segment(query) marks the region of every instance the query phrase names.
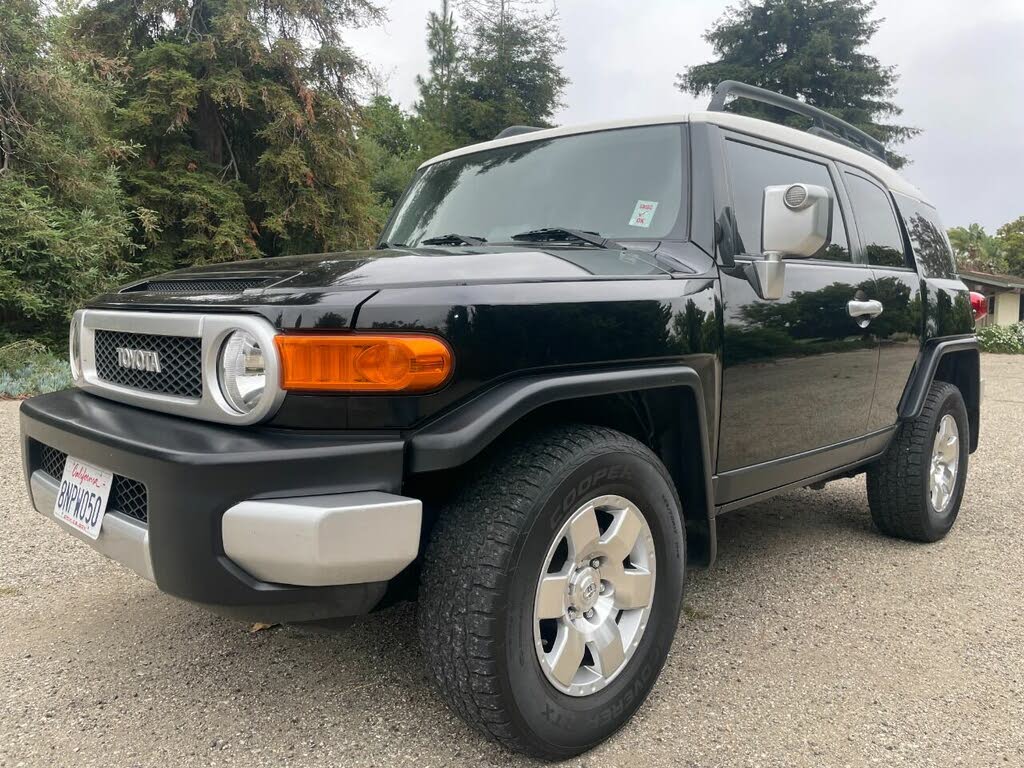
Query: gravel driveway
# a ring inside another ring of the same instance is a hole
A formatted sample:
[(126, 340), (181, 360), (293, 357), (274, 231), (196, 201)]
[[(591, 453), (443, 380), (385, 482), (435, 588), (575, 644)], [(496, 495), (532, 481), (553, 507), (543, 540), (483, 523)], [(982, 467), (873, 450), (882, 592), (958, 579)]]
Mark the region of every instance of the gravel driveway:
[[(626, 727), (605, 745), (568, 765), (607, 766), (1024, 766), (1024, 358), (986, 356), (981, 448), (974, 456), (960, 520), (947, 540), (927, 547), (883, 538), (871, 529), (862, 479), (838, 481), (822, 491), (799, 490), (719, 519), (719, 561), (710, 571), (691, 571), (685, 610), (669, 661), (649, 701)], [(428, 685), (415, 639), (413, 607), (404, 605), (369, 618), (342, 635), (312, 635), (283, 627), (257, 632), (171, 598), (100, 557), (31, 510), (21, 476), (16, 403), (4, 402), (0, 412), (0, 766), (369, 766), (466, 766), (531, 764), (484, 741), (447, 710)]]

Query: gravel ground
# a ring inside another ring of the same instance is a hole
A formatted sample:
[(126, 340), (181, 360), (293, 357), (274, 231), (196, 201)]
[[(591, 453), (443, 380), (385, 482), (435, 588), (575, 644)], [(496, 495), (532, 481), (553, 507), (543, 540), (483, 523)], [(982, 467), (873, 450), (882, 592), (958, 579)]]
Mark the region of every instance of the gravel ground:
[[(669, 661), (651, 697), (635, 718), (609, 742), (568, 766), (1024, 766), (1024, 517), (1020, 514), (1024, 483), (1024, 358), (987, 356), (982, 364), (989, 387), (983, 413), (981, 448), (974, 456), (960, 520), (946, 541), (926, 547), (883, 538), (871, 529), (862, 479), (835, 482), (822, 491), (800, 490), (719, 519), (720, 559), (713, 569), (691, 572), (685, 610)], [(414, 609), (405, 605), (371, 617), (341, 635), (311, 635), (283, 627), (257, 632), (173, 599), (89, 550), (32, 511), (21, 478), (15, 402), (0, 407), (0, 766), (394, 766), (473, 766), (530, 764), (478, 738), (440, 703), (424, 674), (414, 634)]]

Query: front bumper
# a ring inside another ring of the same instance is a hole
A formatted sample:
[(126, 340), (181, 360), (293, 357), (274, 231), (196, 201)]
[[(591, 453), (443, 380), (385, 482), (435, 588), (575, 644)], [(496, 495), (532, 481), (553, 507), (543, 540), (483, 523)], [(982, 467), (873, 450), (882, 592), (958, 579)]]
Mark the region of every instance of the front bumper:
[(381, 600), (390, 578), (415, 558), (419, 542), (420, 502), (399, 496), (403, 473), (403, 441), (390, 435), (350, 436), (296, 433), (264, 428), (239, 429), (158, 414), (72, 390), (30, 399), (21, 405), (23, 460), (35, 508), (51, 516), (58, 480), (44, 472), (41, 454), (45, 445), (145, 485), (145, 521), (136, 520), (113, 509), (107, 512), (100, 537), (94, 542), (66, 529), (174, 596), (205, 605), (220, 614), (256, 621), (315, 621), (368, 612)]

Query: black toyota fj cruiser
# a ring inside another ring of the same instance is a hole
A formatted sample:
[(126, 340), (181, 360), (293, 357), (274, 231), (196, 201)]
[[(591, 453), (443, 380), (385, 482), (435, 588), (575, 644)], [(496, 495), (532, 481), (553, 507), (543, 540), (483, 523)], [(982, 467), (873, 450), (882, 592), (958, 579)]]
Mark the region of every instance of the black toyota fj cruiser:
[[(960, 280), (936, 211), (884, 161), (885, 149), (864, 133), (808, 105), (735, 83), (724, 83), (705, 114), (551, 130), (513, 129), (491, 142), (454, 151), (423, 164), (372, 252), (289, 257), (179, 270), (94, 299), (71, 322), (70, 353), (76, 389), (29, 399), (21, 408), (25, 471), (36, 510), (167, 592), (228, 615), (266, 622), (325, 622), (417, 595), (422, 654), (449, 702), (470, 724), (513, 749), (548, 758), (568, 757), (596, 745), (628, 720), (654, 685), (678, 626), (686, 565), (709, 565), (716, 557), (716, 516), (790, 489), (865, 472), (870, 513), (882, 533), (931, 542), (948, 533), (960, 509), (970, 452), (978, 445), (980, 383), (973, 300)], [(723, 110), (727, 96), (752, 98), (798, 113), (812, 126), (805, 132)]]

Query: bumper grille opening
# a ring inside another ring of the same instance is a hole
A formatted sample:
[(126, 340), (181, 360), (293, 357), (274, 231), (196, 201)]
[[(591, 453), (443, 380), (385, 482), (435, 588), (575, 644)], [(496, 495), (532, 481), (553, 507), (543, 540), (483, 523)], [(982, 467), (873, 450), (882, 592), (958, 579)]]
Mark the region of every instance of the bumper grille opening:
[[(96, 372), (101, 380), (121, 386), (151, 392), (195, 399), (202, 397), (201, 338), (132, 333), (104, 330), (95, 330), (95, 350)], [(157, 354), (160, 371), (123, 368), (118, 361), (118, 348), (149, 351)]]
[[(148, 510), (147, 491), (144, 483), (115, 474), (107, 506), (108, 511), (117, 512), (144, 523), (148, 523)], [(61, 480), (67, 458), (67, 453), (38, 442), (38, 464), (34, 467), (48, 475), (58, 484)]]

